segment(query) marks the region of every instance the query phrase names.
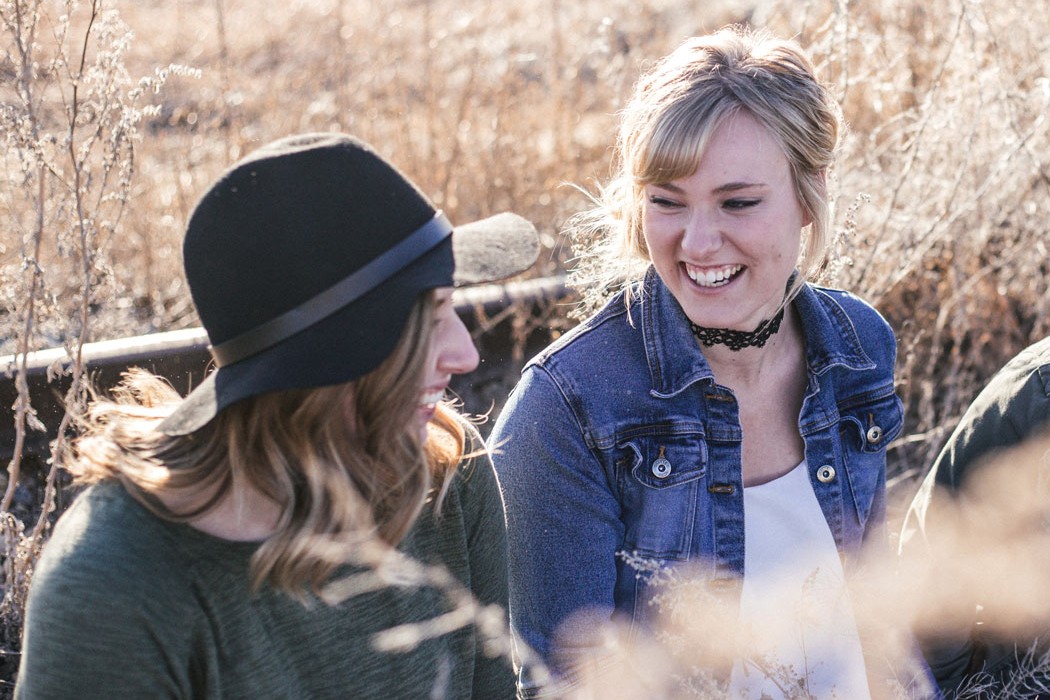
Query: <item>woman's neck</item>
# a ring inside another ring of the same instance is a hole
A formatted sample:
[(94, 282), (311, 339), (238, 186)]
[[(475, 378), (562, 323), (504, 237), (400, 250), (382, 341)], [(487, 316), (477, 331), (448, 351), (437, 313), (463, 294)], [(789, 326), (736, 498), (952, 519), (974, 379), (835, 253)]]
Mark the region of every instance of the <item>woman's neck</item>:
[[(252, 486), (236, 485), (223, 495), (215, 506), (200, 516), (187, 522), (190, 526), (204, 533), (226, 540), (244, 542), (256, 542), (265, 540), (275, 532), (281, 515), (280, 505)], [(160, 495), (160, 500), (174, 512), (184, 512), (204, 502), (210, 494), (199, 494), (190, 499), (181, 499), (171, 495)]]
[(770, 376), (779, 376), (786, 367), (796, 368), (799, 358), (804, 358), (804, 345), (800, 322), (793, 306), (789, 305), (785, 312), (781, 326), (776, 334), (770, 337), (764, 346), (732, 349), (722, 344), (700, 347), (719, 384), (735, 389), (748, 387), (767, 381)]

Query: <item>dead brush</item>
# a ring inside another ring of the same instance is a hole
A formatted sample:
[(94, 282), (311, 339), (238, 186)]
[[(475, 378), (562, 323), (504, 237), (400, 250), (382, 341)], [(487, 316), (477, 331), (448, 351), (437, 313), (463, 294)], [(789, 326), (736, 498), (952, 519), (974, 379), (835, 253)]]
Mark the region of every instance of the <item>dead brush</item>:
[[(108, 257), (130, 194), (138, 125), (147, 111), (140, 104), (165, 81), (167, 69), (136, 83), (129, 78), (122, 61), (131, 35), (114, 11), (98, 0), (87, 3), (8, 0), (0, 4), (0, 25), (4, 38), (3, 66), (13, 79), (0, 88), (0, 132), (5, 143), (5, 174), (0, 184), (0, 211), (15, 240), (4, 241), (0, 283), (5, 340), (15, 349), (14, 379), (19, 390), (12, 416), (16, 437), (0, 503), (0, 544), (3, 554), (0, 630), (5, 678), (13, 672), (27, 587), (54, 508), (56, 478), (67, 457), (69, 432), (86, 396), (85, 373), (79, 350), (98, 333), (92, 317), (97, 305), (119, 295), (120, 285), (113, 277)], [(70, 359), (71, 385), (65, 396), (67, 410), (54, 441), (34, 523), (23, 524), (11, 512), (12, 499), (19, 484), (26, 431), (40, 429), (28, 395), (25, 379), (27, 353), (48, 345), (63, 345)]]

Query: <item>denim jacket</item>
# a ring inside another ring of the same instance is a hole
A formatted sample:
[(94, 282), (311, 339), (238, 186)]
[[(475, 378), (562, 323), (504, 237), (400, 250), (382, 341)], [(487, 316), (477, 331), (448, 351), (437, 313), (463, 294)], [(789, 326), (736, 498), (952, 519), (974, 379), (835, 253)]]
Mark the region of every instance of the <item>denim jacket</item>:
[[(636, 623), (646, 616), (648, 579), (637, 572), (637, 557), (664, 566), (688, 560), (717, 588), (736, 589), (744, 568), (744, 521), (741, 464), (742, 433), (735, 394), (716, 383), (679, 304), (651, 267), (628, 310), (621, 295), (530, 361), (494, 427), (490, 443), (507, 506), (512, 620), (523, 640), (557, 669), (559, 648), (572, 645), (573, 633), (585, 623), (562, 625), (585, 612), (607, 620), (615, 612)], [(895, 337), (876, 310), (850, 293), (806, 285), (793, 302), (800, 316), (805, 340), (808, 385), (798, 422), (814, 491), (847, 566), (867, 540), (885, 540), (885, 447), (902, 429), (903, 410), (894, 390)]]

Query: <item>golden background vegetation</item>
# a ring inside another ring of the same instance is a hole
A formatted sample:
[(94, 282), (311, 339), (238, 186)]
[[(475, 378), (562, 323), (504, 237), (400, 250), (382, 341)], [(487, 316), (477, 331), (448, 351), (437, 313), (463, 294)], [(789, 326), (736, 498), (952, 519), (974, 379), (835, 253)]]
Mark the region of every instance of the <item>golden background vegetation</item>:
[[(690, 36), (741, 21), (795, 38), (807, 47), (840, 100), (850, 128), (830, 180), (835, 206), (836, 256), (824, 280), (874, 302), (893, 325), (899, 340), (898, 387), (907, 409), (906, 434), (890, 448), (890, 491), (903, 500), (985, 380), (1020, 348), (1050, 332), (1046, 222), (1050, 213), (1050, 5), (1043, 0), (1024, 5), (1008, 0), (710, 0), (520, 0), (511, 3), (475, 0), (93, 0), (0, 0), (0, 128), (5, 143), (0, 180), (0, 356), (65, 345), (73, 358), (85, 342), (190, 327), (197, 323), (181, 273), (182, 228), (196, 199), (224, 168), (257, 145), (293, 132), (339, 130), (370, 141), (409, 174), (455, 222), (510, 209), (531, 218), (542, 232), (545, 252), (532, 276), (558, 275), (572, 264), (572, 252), (558, 231), (564, 220), (587, 203), (579, 191), (608, 176), (617, 112), (640, 70)], [(8, 533), (5, 579), (10, 600), (18, 555), (31, 564), (35, 544), (16, 556)], [(32, 430), (32, 406), (21, 404), (0, 414)], [(563, 329), (572, 324), (564, 305), (535, 322)]]

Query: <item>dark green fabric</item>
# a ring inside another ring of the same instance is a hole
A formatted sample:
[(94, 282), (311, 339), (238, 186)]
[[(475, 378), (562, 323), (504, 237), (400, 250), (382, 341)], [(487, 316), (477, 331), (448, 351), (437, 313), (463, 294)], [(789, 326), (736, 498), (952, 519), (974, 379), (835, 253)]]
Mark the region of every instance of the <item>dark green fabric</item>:
[(1050, 337), (1025, 349), (1012, 359), (994, 376), (969, 407), (933, 465), (932, 474), (936, 482), (954, 491), (962, 487), (967, 477), (981, 461), (993, 457), (996, 451), (1016, 445), (1045, 428), (1050, 422)]
[[(506, 660), (486, 658), (472, 626), (426, 641), (407, 653), (379, 653), (369, 644), (373, 634), (398, 624), (428, 619), (447, 611), (450, 606), (435, 589), (388, 589), (360, 595), (335, 608), (316, 602), (308, 606), (270, 588), (251, 594), (246, 570), (255, 545), (219, 540), (187, 526), (162, 521), (143, 509), (117, 484), (104, 484), (89, 488), (61, 518), (36, 570), (29, 598), (22, 661), (15, 697), (25, 700), (41, 698), (212, 698), (256, 700), (275, 698), (475, 698), (487, 700), (514, 697), (514, 674)], [(439, 519), (427, 510), (400, 549), (419, 560), (442, 563), (483, 601), (506, 607), (506, 561), (503, 510), (495, 478), (487, 459), (458, 471)]]
[[(939, 532), (939, 507), (965, 487), (969, 477), (999, 452), (1050, 430), (1050, 337), (1027, 347), (1008, 362), (988, 383), (970, 405), (936, 459), (913, 501), (906, 518), (901, 540), (902, 555), (921, 558), (927, 547), (933, 546)], [(1035, 639), (997, 640), (981, 633), (977, 612), (977, 601), (959, 601), (961, 614), (972, 615), (969, 627), (946, 632), (935, 639), (922, 640), (924, 653), (941, 688), (951, 694), (978, 671), (989, 674), (982, 682), (1008, 679), (1017, 669), (1018, 661), (1031, 647), (1038, 652), (1046, 650), (1046, 644), (1037, 644)]]

